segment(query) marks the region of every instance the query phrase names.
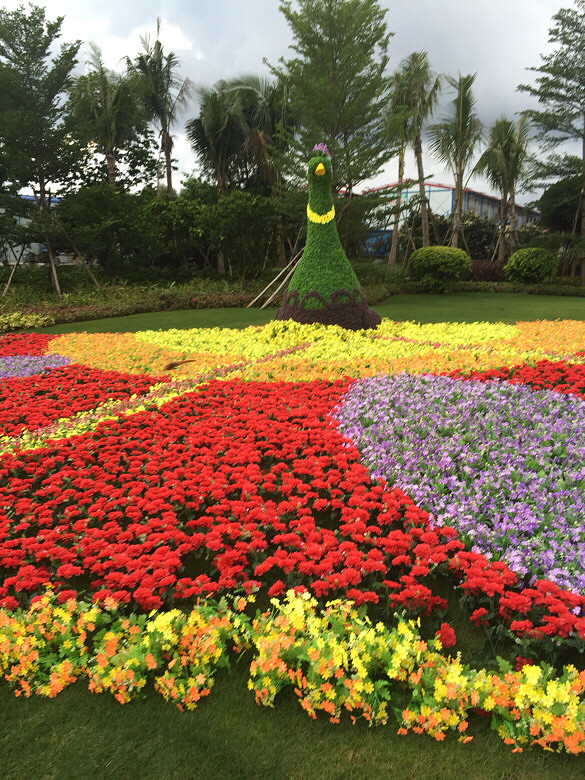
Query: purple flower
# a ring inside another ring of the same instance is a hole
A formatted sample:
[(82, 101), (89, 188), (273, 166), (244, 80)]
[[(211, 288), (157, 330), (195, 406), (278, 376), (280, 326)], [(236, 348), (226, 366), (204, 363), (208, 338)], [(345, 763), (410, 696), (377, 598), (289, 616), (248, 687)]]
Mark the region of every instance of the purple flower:
[(329, 151), (327, 146), (323, 143), (318, 143), (313, 147), (312, 152), (313, 153), (318, 152), (316, 153), (321, 153), (327, 156), (328, 157), (330, 157)]
[(542, 576), (562, 586), (585, 594), (585, 403), (578, 398), (506, 383), (468, 383), (444, 377), (398, 375), (374, 377), (354, 383), (336, 414), (342, 432), (355, 443), (372, 474), (400, 487), (431, 514), (431, 523), (456, 527), (471, 548), (493, 559), (504, 559), (515, 572), (531, 581)]
[(0, 379), (12, 377), (26, 377), (47, 372), (54, 368), (67, 365), (71, 362), (68, 357), (52, 354), (36, 356), (16, 355), (18, 356), (4, 356), (0, 357)]

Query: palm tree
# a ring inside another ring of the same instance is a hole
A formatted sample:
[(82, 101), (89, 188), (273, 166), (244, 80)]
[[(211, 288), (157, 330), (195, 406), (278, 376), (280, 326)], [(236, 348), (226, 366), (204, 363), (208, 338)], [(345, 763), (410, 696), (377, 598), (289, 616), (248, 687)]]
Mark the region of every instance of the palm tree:
[(143, 50), (133, 62), (127, 60), (128, 69), (140, 77), (140, 94), (149, 117), (157, 123), (160, 129), (160, 147), (165, 159), (166, 181), (167, 191), (172, 193), (172, 160), (173, 138), (171, 134), (171, 127), (175, 123), (179, 109), (185, 106), (192, 93), (192, 83), (188, 78), (182, 79), (176, 73), (180, 63), (174, 52), (165, 53), (159, 38), (161, 19), (157, 21), (156, 40), (152, 43), (149, 35), (141, 36)]
[(406, 93), (408, 97), (408, 107), (411, 113), (412, 143), (418, 172), (423, 246), (428, 246), (430, 242), (428, 203), (425, 189), (422, 153), (422, 134), (425, 123), (434, 110), (441, 87), (441, 80), (439, 76), (435, 76), (431, 71), (427, 51), (413, 52), (401, 64), (401, 69), (404, 74)]
[(510, 220), (510, 235), (513, 242), (517, 244), (515, 199), (517, 184), (524, 171), (528, 161), (528, 121), (526, 117), (520, 117), (517, 122), (502, 117), (493, 124), (490, 130), (488, 145), (477, 164), (476, 171), (485, 175), (492, 186), (501, 192), (500, 209), (500, 222), (498, 238), (498, 262), (504, 263), (506, 250), (507, 225)]
[(237, 172), (242, 167), (243, 148), (248, 132), (248, 127), (237, 92), (229, 87), (226, 81), (220, 80), (212, 89), (202, 88), (198, 91), (200, 102), (200, 111), (199, 116), (187, 122), (186, 127), (187, 136), (195, 153), (199, 158), (205, 169), (214, 175), (220, 197), (225, 195), (231, 182), (237, 177)]
[(118, 156), (120, 151), (145, 128), (146, 122), (138, 101), (135, 89), (131, 78), (109, 70), (104, 66), (101, 51), (97, 45), (90, 43), (90, 56), (87, 61), (90, 68), (89, 73), (76, 78), (69, 91), (69, 104), (72, 115), (86, 140), (95, 143), (100, 153), (104, 155), (106, 161), (107, 181), (112, 186), (116, 186)]
[(277, 191), (282, 179), (281, 168), (282, 156), (288, 147), (287, 140), (292, 129), (292, 122), (286, 98), (281, 85), (277, 82), (253, 75), (248, 75), (232, 80), (227, 88), (235, 92), (242, 109), (247, 126), (247, 133), (243, 150), (263, 180), (270, 185), (273, 193)]
[(411, 111), (408, 105), (409, 101), (409, 85), (404, 63), (390, 78), (390, 97), (388, 131), (389, 140), (397, 145), (398, 167), (398, 179), (395, 191), (395, 205), (391, 246), (388, 261), (388, 269), (395, 269), (397, 262), (399, 227), (401, 208), (401, 194), (403, 189), (406, 152), (408, 144), (411, 142), (413, 129)]
[(457, 247), (459, 234), (461, 230), (465, 172), (472, 159), (478, 144), (482, 138), (483, 126), (475, 112), (475, 101), (472, 90), (476, 74), (459, 75), (458, 79), (448, 78), (448, 83), (456, 92), (456, 96), (451, 105), (453, 110), (442, 122), (430, 127), (431, 148), (436, 157), (451, 170), (454, 176), (455, 186), (451, 246)]

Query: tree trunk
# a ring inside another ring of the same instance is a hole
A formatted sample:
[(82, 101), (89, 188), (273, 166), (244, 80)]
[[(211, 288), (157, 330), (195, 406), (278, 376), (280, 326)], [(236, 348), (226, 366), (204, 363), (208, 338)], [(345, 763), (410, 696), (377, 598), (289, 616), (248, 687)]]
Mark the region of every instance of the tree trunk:
[(419, 134), (414, 140), (414, 150), (419, 181), (420, 205), (421, 216), (422, 238), (423, 248), (430, 245), (429, 223), (428, 210), (428, 201), (426, 196), (422, 155), (422, 142)]
[(169, 132), (165, 127), (161, 132), (161, 148), (163, 152), (165, 160), (166, 178), (166, 187), (169, 194), (173, 193), (172, 174), (172, 156), (171, 158), (173, 143), (172, 138)]
[(57, 273), (57, 266), (56, 257), (49, 238), (46, 232), (45, 237), (45, 242), (47, 246), (48, 253), (52, 288), (55, 294), (60, 298), (62, 294)]
[(117, 173), (116, 168), (116, 158), (114, 152), (110, 150), (111, 151), (106, 152), (106, 159), (107, 181), (110, 186), (115, 187), (116, 185), (116, 177)]
[(399, 222), (401, 210), (401, 197), (405, 163), (405, 146), (403, 142), (399, 150), (398, 171), (398, 183), (396, 193), (396, 210), (394, 215), (391, 247), (388, 259), (388, 270), (394, 271), (397, 265), (398, 243), (398, 236)]
[(49, 236), (49, 215), (48, 211), (49, 207), (47, 200), (47, 193), (44, 180), (41, 176), (39, 183), (39, 190), (34, 190), (35, 201), (40, 213), (42, 232), (44, 236), (44, 242), (47, 248), (52, 291), (59, 297), (62, 295), (57, 272), (57, 268), (56, 257), (53, 250)]
[(225, 262), (224, 258), (223, 251), (219, 250), (217, 254), (217, 271), (219, 276), (224, 277), (225, 275)]
[(584, 123), (582, 143), (582, 161), (581, 184), (580, 200), (579, 203), (581, 212), (580, 213), (581, 218), (580, 227), (581, 236), (585, 238), (585, 210), (584, 206), (585, 198), (585, 115), (584, 118)]
[(501, 267), (504, 265), (506, 256), (506, 230), (508, 215), (508, 204), (507, 197), (504, 196), (501, 201), (500, 216), (500, 228), (498, 240), (498, 263)]
[(452, 230), (451, 240), (450, 243), (451, 247), (458, 248), (458, 240), (461, 229), (462, 200), (463, 198), (463, 172), (457, 171), (455, 179), (455, 191)]
[(510, 192), (509, 208), (510, 218), (510, 237), (512, 245), (516, 245), (519, 243), (518, 238), (517, 222), (517, 218), (515, 202), (515, 190), (513, 187)]

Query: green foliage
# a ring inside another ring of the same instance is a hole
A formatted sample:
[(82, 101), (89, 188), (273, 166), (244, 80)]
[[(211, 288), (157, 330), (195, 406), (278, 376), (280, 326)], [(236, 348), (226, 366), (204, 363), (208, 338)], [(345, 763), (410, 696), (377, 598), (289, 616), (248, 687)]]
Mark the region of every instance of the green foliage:
[(278, 213), (274, 199), (257, 195), (251, 195), (237, 189), (218, 200), (216, 204), (208, 209), (208, 225), (210, 241), (217, 250), (222, 251), (229, 275), (241, 279), (258, 277), (264, 269), (269, 259), (269, 253), (273, 246), (273, 239), (276, 227)]
[(48, 315), (32, 314), (25, 314), (16, 312), (5, 314), (0, 314), (0, 333), (12, 332), (27, 329), (32, 329), (46, 327), (55, 324), (56, 320), (52, 317)]
[(148, 217), (148, 203), (155, 197), (147, 192), (137, 195), (115, 188), (103, 182), (66, 195), (54, 209), (64, 233), (77, 248), (82, 255), (92, 260), (96, 260), (109, 276), (123, 276), (125, 266), (138, 264), (145, 265), (155, 264), (161, 246), (157, 234), (158, 224)]
[(294, 143), (297, 165), (299, 157), (320, 140), (327, 144), (334, 163), (334, 189), (355, 187), (357, 183), (373, 177), (392, 155), (388, 142), (385, 116), (388, 93), (388, 79), (386, 73), (389, 34), (386, 26), (385, 11), (376, 0), (301, 0), (293, 5), (292, 0), (282, 0), (279, 6), (292, 32), (294, 57), (270, 68), (288, 95), (291, 114), (295, 121)]
[(455, 240), (459, 240), (461, 229), (461, 219), (464, 191), (464, 176), (482, 136), (483, 126), (475, 110), (475, 100), (472, 90), (476, 74), (459, 75), (458, 79), (447, 78), (449, 86), (455, 90), (456, 96), (451, 105), (451, 110), (441, 123), (432, 126), (429, 130), (432, 151), (439, 161), (448, 167), (454, 176), (455, 188), (454, 192), (453, 231)]
[(53, 190), (72, 174), (79, 156), (79, 148), (70, 142), (70, 129), (62, 98), (69, 84), (81, 42), (62, 44), (56, 53), (56, 48), (63, 17), (50, 21), (46, 20), (44, 8), (30, 5), (27, 14), (23, 6), (12, 12), (0, 9), (0, 126), (0, 145), (6, 149), (6, 179), (19, 187), (34, 185), (44, 194), (44, 182), (51, 181)]
[(443, 246), (419, 247), (410, 257), (409, 270), (414, 279), (422, 281), (429, 290), (446, 291), (451, 282), (464, 279), (471, 274), (471, 262), (469, 256), (464, 250)]
[(179, 196), (187, 200), (200, 202), (204, 205), (212, 205), (218, 201), (218, 193), (216, 188), (208, 182), (192, 176), (182, 181), (182, 187)]
[(542, 227), (556, 232), (569, 233), (573, 231), (575, 224), (575, 219), (579, 206), (579, 199), (581, 187), (581, 181), (579, 176), (565, 178), (552, 184), (544, 190), (536, 204), (540, 212), (538, 222)]
[[(463, 212), (461, 219), (461, 225), (462, 235), (459, 242), (461, 246), (472, 258), (480, 260), (489, 260), (493, 253), (497, 236), (497, 224), (495, 220), (479, 216), (473, 212)], [(416, 249), (422, 246), (422, 228), (420, 210), (411, 210), (401, 226), (399, 236), (400, 243), (404, 248), (414, 245)], [(448, 217), (438, 214), (430, 214), (431, 235), (434, 245), (447, 245), (452, 231), (453, 219), (452, 215)]]
[(291, 125), (288, 107), (281, 84), (253, 76), (245, 76), (230, 81), (220, 80), (211, 89), (203, 88), (199, 90), (200, 108), (199, 116), (189, 121), (186, 126), (187, 136), (206, 176), (215, 181), (220, 196), (235, 188), (242, 188), (255, 194), (270, 194), (278, 189), (281, 182), (281, 157), (286, 144), (283, 134), (284, 129)]
[[(541, 55), (541, 66), (528, 68), (537, 74), (535, 85), (519, 85), (518, 89), (537, 98), (540, 108), (523, 111), (536, 131), (536, 137), (544, 151), (553, 150), (566, 142), (572, 142), (582, 150), (585, 140), (585, 127), (582, 119), (585, 114), (585, 0), (575, 0), (574, 8), (561, 8), (553, 17), (554, 26), (549, 29), (549, 50), (547, 54)], [(573, 172), (581, 171), (585, 162), (585, 152), (580, 159), (567, 155), (551, 154), (545, 164), (536, 164), (533, 179), (568, 176), (567, 167), (572, 168)], [(585, 204), (581, 206), (580, 233), (585, 236)], [(563, 229), (572, 231), (572, 225)]]
[(211, 89), (203, 88), (199, 90), (200, 108), (199, 116), (186, 123), (187, 137), (204, 170), (205, 175), (215, 181), (220, 196), (225, 195), (229, 188), (235, 184), (240, 184), (244, 142), (246, 137), (246, 123), (242, 106), (235, 90), (231, 90), (225, 80), (220, 80)]
[(508, 220), (512, 226), (512, 233), (515, 233), (515, 199), (517, 186), (527, 166), (529, 130), (526, 117), (520, 117), (517, 122), (502, 117), (492, 125), (487, 146), (476, 166), (476, 171), (485, 174), (490, 183), (500, 191), (500, 215), (497, 248), (498, 264), (503, 265), (508, 252), (509, 237), (507, 231)]
[[(409, 204), (409, 211), (406, 219), (402, 222), (399, 233), (399, 237), (400, 245), (405, 249), (410, 251), (413, 247), (417, 249), (423, 246), (423, 232), (421, 211), (416, 206), (416, 200), (411, 208)], [(451, 223), (451, 219), (440, 214), (435, 214), (429, 211), (430, 225), (430, 235), (434, 245), (443, 245), (448, 239)]]
[(558, 259), (555, 254), (544, 248), (528, 247), (517, 250), (512, 254), (505, 266), (506, 277), (511, 281), (525, 283), (536, 283), (551, 279), (556, 275), (558, 267)]
[(496, 243), (498, 227), (496, 220), (479, 216), (473, 212), (464, 212), (462, 216), (462, 238), (460, 242), (462, 246), (472, 258), (477, 259), (490, 260)]
[[(136, 80), (126, 74), (121, 74), (106, 68), (103, 62), (101, 51), (95, 44), (90, 44), (90, 54), (88, 60), (90, 68), (87, 74), (77, 76), (69, 90), (68, 108), (74, 121), (76, 135), (87, 148), (90, 162), (95, 155), (95, 149), (103, 158), (101, 166), (109, 183), (113, 186), (120, 182), (120, 163), (129, 163), (137, 149), (148, 149), (147, 142), (149, 135), (145, 114), (138, 98)], [(152, 176), (156, 171), (156, 160), (151, 151), (144, 159), (145, 175)]]
[(156, 40), (152, 41), (148, 35), (141, 37), (142, 50), (133, 61), (126, 60), (130, 74), (136, 78), (137, 89), (145, 112), (149, 119), (159, 128), (160, 146), (165, 161), (167, 193), (173, 193), (172, 176), (172, 151), (174, 143), (171, 130), (181, 110), (187, 103), (192, 91), (192, 84), (188, 78), (182, 79), (178, 73), (180, 62), (174, 52), (165, 52), (159, 37), (161, 18), (157, 22)]

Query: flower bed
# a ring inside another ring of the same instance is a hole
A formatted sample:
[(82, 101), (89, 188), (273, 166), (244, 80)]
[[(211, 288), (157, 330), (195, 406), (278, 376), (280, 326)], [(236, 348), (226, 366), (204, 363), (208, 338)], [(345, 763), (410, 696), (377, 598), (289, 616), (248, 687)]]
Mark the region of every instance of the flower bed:
[[(568, 652), (585, 648), (585, 579), (579, 518), (583, 517), (583, 323), (449, 324), (430, 326), (384, 321), (378, 330), (349, 332), (339, 328), (274, 322), (262, 328), (75, 335), (47, 338), (5, 337), (0, 346), (4, 359), (28, 364), (31, 374), (1, 380), (0, 501), (0, 668), (19, 693), (53, 695), (80, 676), (88, 679), (91, 691), (110, 690), (123, 703), (150, 683), (166, 697), (189, 709), (210, 692), (215, 665), (227, 664), (234, 645), (252, 655), (250, 685), (260, 703), (271, 705), (282, 685), (292, 685), (309, 715), (326, 712), (335, 723), (346, 712), (382, 724), (398, 703), (400, 729), (429, 732), (439, 740), (451, 728), (465, 741), (469, 713), (478, 708), (494, 713), (494, 728), (518, 747), (528, 741), (578, 752), (585, 747), (584, 673), (566, 662)], [(518, 650), (539, 662), (515, 671), (491, 654), (492, 670), (477, 671), (457, 656), (458, 642), (447, 616), (446, 584), (462, 597), (473, 630), (514, 660)], [(188, 359), (171, 376), (165, 364)]]

